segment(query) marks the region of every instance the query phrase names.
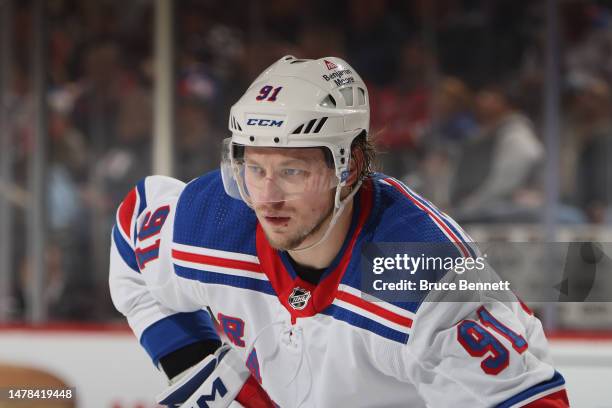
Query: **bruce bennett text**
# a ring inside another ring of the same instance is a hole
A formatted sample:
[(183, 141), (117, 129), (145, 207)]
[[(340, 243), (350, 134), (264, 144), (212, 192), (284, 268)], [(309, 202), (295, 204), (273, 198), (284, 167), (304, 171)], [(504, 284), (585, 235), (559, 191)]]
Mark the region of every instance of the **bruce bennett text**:
[(431, 282), (424, 279), (417, 281), (403, 279), (396, 282), (387, 282), (379, 279), (373, 281), (373, 289), (377, 291), (466, 291), (510, 291), (510, 282), (506, 280), (502, 280), (493, 282), (471, 282), (464, 279), (457, 282)]

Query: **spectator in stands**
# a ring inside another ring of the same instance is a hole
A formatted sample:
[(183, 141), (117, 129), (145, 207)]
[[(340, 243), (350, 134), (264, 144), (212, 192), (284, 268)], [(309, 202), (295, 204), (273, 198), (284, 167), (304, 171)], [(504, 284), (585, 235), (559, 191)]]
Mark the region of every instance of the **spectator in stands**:
[(109, 40), (103, 40), (89, 45), (85, 51), (81, 62), (83, 66), (83, 75), (79, 80), (79, 86), (82, 91), (75, 103), (72, 119), (80, 132), (85, 135), (91, 151), (98, 157), (102, 154), (111, 146), (116, 143), (115, 137), (117, 133), (116, 127), (119, 103), (123, 94), (129, 88), (125, 74), (121, 69), (120, 63), (121, 59), (121, 49), (116, 42)]
[(402, 43), (406, 35), (405, 26), (398, 20), (397, 15), (389, 10), (389, 5), (387, 0), (372, 1), (368, 0), (357, 0), (350, 2), (350, 6), (344, 9), (348, 15), (348, 21), (345, 26), (346, 32), (346, 44), (347, 58), (352, 61), (355, 69), (370, 83), (381, 86), (388, 85), (397, 77), (400, 63)]
[(48, 216), (47, 245), (47, 264), (46, 268), (48, 283), (45, 288), (49, 310), (49, 317), (53, 319), (95, 319), (94, 308), (95, 303), (94, 275), (90, 264), (92, 244), (89, 239), (91, 230), (90, 214), (86, 205), (89, 157), (83, 135), (72, 124), (69, 112), (71, 104), (67, 102), (71, 97), (58, 90), (50, 95), (50, 106), (48, 126), (50, 139), (50, 161), (47, 168), (47, 212)]
[(429, 125), (431, 109), (431, 90), (428, 75), (433, 66), (433, 54), (419, 41), (414, 39), (405, 42), (401, 48), (401, 65), (397, 76), (392, 83), (386, 86), (377, 86), (369, 84), (369, 95), (372, 108), (371, 117), (371, 131), (374, 136), (376, 143), (385, 154), (380, 157), (383, 169), (387, 173), (399, 176), (415, 170), (418, 157), (417, 150), (421, 147), (423, 137)]
[(177, 123), (175, 173), (177, 178), (186, 182), (218, 167), (221, 155), (220, 148), (223, 135), (213, 125), (208, 101), (190, 95), (180, 98), (177, 107)]
[[(117, 134), (117, 144), (104, 155), (98, 164), (95, 177), (102, 181), (105, 192), (105, 201), (97, 204), (105, 211), (112, 206), (121, 201), (121, 197), (130, 189), (132, 185), (145, 176), (151, 171), (151, 138), (153, 122), (153, 106), (150, 91), (142, 89), (135, 89), (121, 98), (118, 107)], [(112, 216), (112, 210), (107, 213)]]
[(454, 77), (445, 77), (435, 86), (432, 101), (432, 122), (422, 142), (423, 157), (420, 162), (417, 172), (407, 178), (408, 183), (426, 197), (444, 209), (451, 205), (450, 198), (450, 185), (453, 171), (457, 164), (460, 145), (477, 136), (478, 126), (474, 113), (472, 92), (463, 81)]
[(433, 114), (435, 115), (436, 123), (432, 125), (432, 133), (439, 142), (455, 144), (467, 141), (476, 135), (478, 126), (474, 112), (474, 106), (472, 92), (464, 82), (458, 78), (452, 77), (444, 77), (435, 88), (435, 92), (433, 100)]
[(606, 82), (600, 79), (592, 78), (591, 80), (585, 81), (576, 92), (572, 104), (572, 110), (578, 126), (579, 145), (576, 183), (578, 203), (584, 209), (590, 222), (597, 223), (607, 222), (612, 223), (612, 165), (610, 161), (612, 154), (612, 97), (610, 87)]
[(57, 230), (68, 230), (73, 223), (76, 217), (80, 216), (78, 208), (80, 204), (77, 182), (86, 174), (88, 162), (87, 151), (82, 135), (72, 126), (69, 116), (64, 112), (51, 107), (48, 116), (49, 152), (49, 161), (47, 165), (48, 205), (50, 228)]
[(305, 26), (301, 31), (298, 39), (298, 43), (300, 47), (300, 57), (307, 58), (319, 58), (332, 55), (341, 57), (345, 56), (344, 33), (336, 27), (332, 25), (326, 25), (318, 24)]
[(452, 202), (456, 206), (456, 216), (466, 222), (475, 221), (533, 220), (538, 216), (538, 212), (533, 210), (542, 204), (542, 199), (532, 184), (536, 171), (543, 160), (544, 150), (534, 131), (533, 126), (527, 117), (515, 109), (508, 94), (501, 87), (494, 85), (487, 85), (478, 92), (476, 98), (477, 117), (481, 128), (479, 136), (463, 145), (461, 157), (453, 185)]
[[(47, 312), (47, 317), (51, 320), (95, 320), (99, 317), (95, 311), (96, 300), (93, 296), (92, 280), (89, 271), (80, 270), (80, 275), (70, 274), (68, 265), (71, 261), (71, 252), (63, 250), (61, 243), (50, 239), (45, 248), (43, 261), (45, 273), (43, 283), (42, 297), (41, 301)], [(27, 309), (28, 293), (33, 285), (32, 266), (32, 259), (23, 255), (17, 263), (16, 301), (17, 317), (24, 318)]]
[(564, 52), (562, 56), (562, 62), (567, 76), (571, 77), (584, 75), (612, 79), (612, 20), (609, 8), (587, 1), (574, 1), (570, 2), (564, 2), (560, 9), (562, 21), (561, 27), (563, 38)]

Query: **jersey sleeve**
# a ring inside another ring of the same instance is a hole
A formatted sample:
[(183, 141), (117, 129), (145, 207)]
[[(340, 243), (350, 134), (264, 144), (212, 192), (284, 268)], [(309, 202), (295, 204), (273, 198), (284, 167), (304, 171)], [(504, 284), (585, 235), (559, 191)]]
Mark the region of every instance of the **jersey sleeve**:
[(456, 406), (467, 407), (505, 407), (558, 408), (569, 407), (563, 376), (554, 367), (548, 352), (548, 345), (540, 322), (521, 301), (505, 302), (492, 300), (481, 302), (426, 302), (421, 305), (415, 318), (408, 342), (396, 355), (397, 360), (393, 367), (395, 374), (402, 380), (414, 384), (427, 406), (444, 407)]
[[(389, 311), (401, 309), (396, 322), (405, 322), (397, 327), (406, 335), (395, 342), (371, 341), (369, 350), (377, 367), (384, 373), (415, 387), (421, 400), (419, 406), (438, 407), (505, 407), (560, 408), (569, 406), (563, 376), (555, 370), (541, 323), (531, 312), (509, 289), (472, 291), (461, 289), (462, 284), (501, 282), (494, 268), (485, 261), (482, 267), (468, 267), (465, 261), (463, 270), (435, 263), (431, 267), (417, 266), (412, 272), (398, 275), (412, 283), (417, 289), (404, 299), (402, 292), (393, 293), (393, 303), (379, 303)], [(416, 244), (403, 246), (404, 253), (419, 254), (421, 258), (446, 259), (472, 258), (476, 265), (476, 259), (486, 256), (456, 222), (404, 185), (387, 177), (382, 185), (388, 184), (389, 201), (394, 203), (381, 219), (374, 241)], [(427, 288), (418, 289), (424, 281)], [(433, 282), (439, 289), (430, 287)]]
[(130, 326), (153, 361), (157, 365), (160, 358), (178, 349), (202, 340), (219, 340), (207, 310), (202, 309), (206, 306), (206, 300), (200, 289), (177, 277), (174, 272), (171, 256), (171, 251), (176, 204), (185, 184), (177, 180), (161, 176), (150, 176), (141, 181), (127, 195), (117, 210), (116, 221), (112, 231), (109, 281), (111, 298), (118, 311), (125, 315)]

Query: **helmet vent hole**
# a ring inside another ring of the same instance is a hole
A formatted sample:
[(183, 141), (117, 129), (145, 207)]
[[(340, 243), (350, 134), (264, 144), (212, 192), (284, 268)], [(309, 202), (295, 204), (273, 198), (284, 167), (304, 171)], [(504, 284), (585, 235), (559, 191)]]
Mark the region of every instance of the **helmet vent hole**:
[(335, 108), (336, 106), (336, 102), (334, 98), (330, 95), (329, 94), (321, 101), (320, 106), (330, 108)]
[(358, 104), (361, 105), (365, 105), (366, 101), (365, 100), (365, 90), (362, 88), (358, 88)]
[(254, 136), (250, 136), (249, 139), (251, 142), (254, 142), (255, 138)]
[(306, 60), (301, 59), (297, 59), (292, 61), (291, 60), (290, 64), (293, 64), (306, 62)]
[(304, 131), (304, 133), (310, 133), (310, 131), (314, 125), (317, 119), (313, 119), (309, 121)]
[(345, 101), (346, 106), (353, 106), (353, 88), (351, 87), (347, 87), (345, 88), (339, 89), (339, 91), (342, 95)]
[(341, 163), (341, 164), (345, 164), (345, 158), (343, 157), (340, 159)]
[(275, 143), (279, 143), (280, 139), (277, 137), (275, 137), (274, 140)]
[(345, 151), (345, 149), (343, 148), (340, 149), (340, 154), (343, 155), (344, 155)]
[(308, 122), (297, 127), (291, 134), (302, 134), (300, 133), (306, 134), (310, 133), (312, 129), (312, 133), (319, 133), (329, 117), (323, 117), (319, 119), (313, 119)]
[(231, 120), (231, 125), (232, 129), (242, 131), (242, 130), (236, 119), (232, 115)]
[(322, 117), (315, 128), (313, 132), (314, 133), (319, 133), (319, 132), (325, 123), (327, 119), (327, 117)]

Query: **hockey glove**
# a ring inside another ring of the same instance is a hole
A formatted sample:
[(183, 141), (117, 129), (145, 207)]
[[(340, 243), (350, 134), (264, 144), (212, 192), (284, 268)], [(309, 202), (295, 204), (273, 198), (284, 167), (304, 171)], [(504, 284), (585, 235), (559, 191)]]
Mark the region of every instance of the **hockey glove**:
[(250, 373), (244, 362), (240, 357), (238, 352), (228, 345), (223, 345), (213, 354), (206, 357), (199, 363), (185, 372), (163, 392), (157, 396), (157, 402), (162, 405), (166, 405), (170, 407), (197, 408), (201, 407), (218, 408), (227, 408), (233, 401), (237, 401), (246, 408), (267, 408), (276, 406)]

